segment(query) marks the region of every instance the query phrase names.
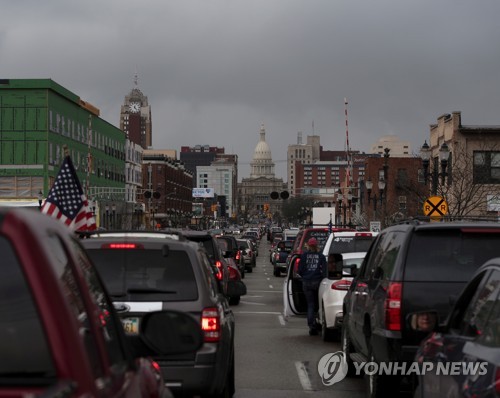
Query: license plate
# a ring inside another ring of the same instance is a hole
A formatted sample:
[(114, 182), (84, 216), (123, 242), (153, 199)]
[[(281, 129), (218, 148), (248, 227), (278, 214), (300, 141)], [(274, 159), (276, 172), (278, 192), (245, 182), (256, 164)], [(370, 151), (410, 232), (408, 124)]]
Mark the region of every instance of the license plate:
[(121, 320), (126, 334), (131, 335), (138, 335), (139, 333), (139, 318), (135, 317), (133, 318), (122, 318)]

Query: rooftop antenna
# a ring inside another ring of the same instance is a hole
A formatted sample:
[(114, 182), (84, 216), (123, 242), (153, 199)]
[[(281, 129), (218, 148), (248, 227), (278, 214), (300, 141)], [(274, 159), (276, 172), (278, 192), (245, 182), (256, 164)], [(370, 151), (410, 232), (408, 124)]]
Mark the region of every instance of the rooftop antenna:
[(136, 65), (136, 70), (134, 74), (134, 87), (137, 88), (138, 86), (138, 74), (137, 67)]
[(351, 157), (349, 141), (348, 124), (348, 112), (347, 107), (348, 103), (347, 98), (344, 98), (345, 112), (346, 137), (346, 144), (345, 142), (346, 148), (346, 158), (347, 162), (346, 177), (346, 183), (350, 187), (351, 183), (352, 173), (352, 161)]

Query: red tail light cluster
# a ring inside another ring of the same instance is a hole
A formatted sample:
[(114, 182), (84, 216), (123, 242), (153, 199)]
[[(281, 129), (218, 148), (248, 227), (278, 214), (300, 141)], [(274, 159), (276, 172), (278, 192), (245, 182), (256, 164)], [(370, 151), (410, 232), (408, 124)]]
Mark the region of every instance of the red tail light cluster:
[(396, 331), (401, 331), (401, 310), (402, 288), (402, 283), (398, 282), (391, 282), (388, 287), (387, 292), (385, 303), (385, 325), (387, 330)]
[(297, 257), (294, 262), (293, 266), (293, 270), (295, 273), (299, 273), (298, 272), (300, 261), (300, 257)]
[(235, 259), (239, 261), (241, 257), (241, 252), (239, 249), (236, 253), (236, 255)]
[(220, 340), (221, 336), (221, 324), (220, 315), (216, 307), (209, 307), (202, 310), (201, 326), (204, 337), (204, 342), (216, 342)]
[(229, 279), (232, 280), (237, 280), (241, 278), (240, 274), (239, 276), (239, 271), (234, 268), (231, 266), (227, 268), (229, 268)]
[(218, 280), (222, 280), (223, 279), (222, 272), (222, 263), (220, 261), (216, 261), (216, 266), (218, 270), (216, 277)]
[(351, 285), (351, 281), (349, 280), (342, 279), (332, 283), (331, 288), (331, 289), (336, 290), (347, 291)]

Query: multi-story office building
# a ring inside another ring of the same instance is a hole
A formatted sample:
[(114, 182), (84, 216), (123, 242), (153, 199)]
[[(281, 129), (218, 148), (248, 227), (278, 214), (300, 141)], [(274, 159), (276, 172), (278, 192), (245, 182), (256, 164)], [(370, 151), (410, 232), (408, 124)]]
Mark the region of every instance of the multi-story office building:
[(226, 152), (224, 148), (216, 147), (212, 147), (208, 145), (198, 145), (191, 147), (182, 145), (179, 158), (184, 164), (187, 170), (190, 170), (195, 176), (194, 183), (193, 187), (198, 187), (199, 182), (197, 179), (197, 172), (196, 168), (199, 166), (209, 166), (216, 159), (218, 155), (222, 155)]
[[(4, 203), (8, 201), (30, 202), (37, 205), (39, 196), (45, 198), (58, 172), (67, 148), (67, 152), (71, 157), (83, 188), (88, 192), (91, 200), (95, 198), (98, 204), (94, 206), (99, 212), (99, 206), (114, 200), (124, 202), (126, 145), (126, 138), (123, 132), (99, 117), (99, 110), (70, 91), (50, 79), (0, 79), (0, 197)], [(95, 190), (96, 187), (105, 187), (105, 190)]]

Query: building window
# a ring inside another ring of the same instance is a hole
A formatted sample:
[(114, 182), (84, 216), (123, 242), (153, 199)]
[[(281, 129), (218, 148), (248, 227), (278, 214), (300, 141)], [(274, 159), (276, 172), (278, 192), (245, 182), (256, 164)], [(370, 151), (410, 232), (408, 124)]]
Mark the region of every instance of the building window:
[(473, 157), (473, 182), (480, 184), (500, 184), (500, 152), (488, 151), (475, 151)]

